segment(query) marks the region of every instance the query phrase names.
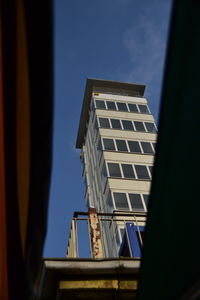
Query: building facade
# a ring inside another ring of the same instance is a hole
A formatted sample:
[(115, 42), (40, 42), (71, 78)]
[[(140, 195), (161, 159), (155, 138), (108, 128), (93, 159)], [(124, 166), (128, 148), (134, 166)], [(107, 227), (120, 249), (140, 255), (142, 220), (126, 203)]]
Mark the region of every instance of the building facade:
[[(109, 257), (118, 256), (125, 231), (129, 230), (128, 226), (131, 224), (140, 232), (140, 241), (145, 224), (147, 209), (148, 197), (150, 189), (157, 133), (155, 122), (148, 106), (147, 101), (144, 97), (145, 86), (141, 85), (110, 81), (91, 79), (87, 79), (85, 92), (77, 140), (76, 147), (81, 149), (80, 157), (83, 164), (83, 177), (85, 184), (85, 198), (88, 208), (96, 208), (97, 212), (104, 213), (113, 213), (115, 221), (114, 228), (111, 235), (109, 222), (101, 222), (102, 236), (104, 248), (104, 256)], [(124, 213), (125, 217), (123, 221), (119, 217), (120, 213)], [(113, 248), (113, 242), (118, 246)]]

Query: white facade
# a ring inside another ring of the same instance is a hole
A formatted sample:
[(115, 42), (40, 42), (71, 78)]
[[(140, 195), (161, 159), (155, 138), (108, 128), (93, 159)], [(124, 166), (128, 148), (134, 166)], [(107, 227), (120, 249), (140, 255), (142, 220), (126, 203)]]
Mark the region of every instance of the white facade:
[[(141, 220), (145, 221), (145, 214), (147, 211), (147, 205), (151, 182), (156, 140), (157, 134), (154, 119), (148, 107), (147, 102), (143, 95), (144, 86), (106, 81), (107, 87), (105, 87), (105, 81), (90, 80), (90, 89), (86, 88), (85, 99), (85, 104), (87, 101), (88, 111), (84, 114), (88, 116), (84, 118), (83, 109), (79, 129), (79, 142), (77, 139), (78, 148), (82, 148), (81, 158), (84, 166), (83, 171), (83, 176), (86, 186), (85, 197), (88, 207), (95, 207), (98, 212), (108, 213), (115, 212), (126, 212), (143, 213)], [(103, 244), (111, 244), (104, 246), (108, 256), (115, 255), (108, 249), (112, 248), (112, 237), (107, 237)], [(119, 243), (122, 238), (122, 234), (124, 225), (119, 223), (115, 231)], [(80, 143), (80, 129), (84, 134)]]

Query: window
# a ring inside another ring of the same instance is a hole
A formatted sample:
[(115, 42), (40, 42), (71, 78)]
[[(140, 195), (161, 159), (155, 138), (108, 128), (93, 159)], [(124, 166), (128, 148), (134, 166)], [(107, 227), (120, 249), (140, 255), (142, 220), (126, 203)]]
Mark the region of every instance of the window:
[(146, 166), (140, 165), (135, 165), (135, 167), (138, 179), (149, 179), (150, 181), (150, 177)]
[(149, 166), (149, 169), (152, 176), (153, 170), (153, 166)]
[(103, 177), (107, 177), (107, 175), (106, 166), (104, 162), (102, 168), (102, 172), (101, 172)]
[(128, 141), (128, 145), (129, 145), (130, 152), (137, 153), (141, 153), (141, 151), (139, 143), (136, 141)]
[(154, 153), (151, 145), (149, 142), (141, 142), (141, 145), (144, 153), (149, 154), (153, 154)]
[(135, 121), (134, 123), (137, 131), (140, 131), (145, 132), (145, 129), (143, 123), (138, 121)]
[(133, 126), (132, 121), (126, 120), (122, 120), (122, 122), (124, 130), (134, 130)]
[(143, 198), (147, 209), (148, 206), (148, 202), (149, 196), (148, 194), (143, 194)]
[(96, 103), (96, 108), (101, 109), (106, 109), (105, 104), (105, 102), (101, 100), (97, 100), (95, 101)]
[(109, 120), (106, 118), (99, 118), (100, 127), (105, 128), (110, 128)]
[(129, 196), (130, 201), (132, 209), (132, 210), (137, 211), (144, 211), (143, 203), (142, 202), (141, 195), (139, 194), (134, 194), (130, 193)]
[(122, 176), (121, 177), (121, 173), (120, 169), (119, 164), (115, 163), (108, 163), (108, 167), (110, 176), (112, 177), (116, 177), (121, 178)]
[(156, 128), (154, 124), (155, 123), (145, 122), (145, 125), (148, 132), (155, 133), (157, 132)]
[(101, 139), (99, 139), (97, 147), (97, 150), (101, 151), (102, 150), (102, 146)]
[(129, 208), (127, 198), (125, 193), (121, 193), (115, 192), (113, 193), (116, 209), (121, 210), (129, 210)]
[(117, 119), (111, 119), (112, 128), (117, 129), (122, 129), (121, 126), (121, 124), (119, 120)]
[(108, 110), (116, 110), (116, 107), (115, 102), (107, 101), (106, 102)]
[(111, 193), (109, 191), (106, 201), (109, 212), (110, 211), (114, 210), (113, 209), (113, 203), (111, 195)]
[(127, 146), (125, 141), (123, 140), (116, 140), (117, 150), (120, 151), (128, 152)]
[(115, 151), (115, 147), (113, 139), (108, 139), (104, 138), (103, 141), (105, 151), (106, 150), (111, 150)]
[(119, 111), (128, 111), (128, 109), (126, 103), (117, 102), (117, 106)]
[(140, 112), (145, 114), (149, 114), (149, 111), (147, 105), (138, 105)]
[(128, 104), (128, 105), (130, 112), (134, 112), (138, 113), (138, 109), (136, 105), (137, 104)]
[(98, 126), (97, 119), (95, 117), (94, 130), (97, 131), (98, 130)]
[(154, 151), (156, 151), (156, 143), (152, 143), (154, 148)]
[(127, 178), (135, 178), (135, 176), (132, 165), (130, 164), (122, 164), (122, 168), (124, 177)]

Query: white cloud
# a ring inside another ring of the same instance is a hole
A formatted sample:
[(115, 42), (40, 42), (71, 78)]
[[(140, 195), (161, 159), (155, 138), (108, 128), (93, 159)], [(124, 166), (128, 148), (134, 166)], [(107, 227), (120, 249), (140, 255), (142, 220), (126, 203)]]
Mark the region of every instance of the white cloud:
[(124, 44), (128, 51), (130, 58), (130, 69), (128, 74), (126, 80), (132, 82), (137, 82), (150, 84), (156, 77), (161, 75), (165, 51), (166, 41), (166, 33), (164, 36), (162, 28), (157, 25), (154, 20), (146, 15), (141, 15), (136, 25), (133, 26), (126, 31), (124, 35)]
[(165, 56), (169, 18), (170, 7), (169, 2), (162, 2), (162, 7), (158, 5), (158, 1), (153, 1), (154, 5), (144, 9), (142, 14), (138, 14), (132, 26), (125, 31), (123, 41), (128, 53), (128, 58), (130, 62), (130, 67), (124, 75), (123, 81), (144, 84), (147, 86), (146, 91), (146, 96), (150, 101), (152, 106), (154, 106), (157, 114), (159, 102)]

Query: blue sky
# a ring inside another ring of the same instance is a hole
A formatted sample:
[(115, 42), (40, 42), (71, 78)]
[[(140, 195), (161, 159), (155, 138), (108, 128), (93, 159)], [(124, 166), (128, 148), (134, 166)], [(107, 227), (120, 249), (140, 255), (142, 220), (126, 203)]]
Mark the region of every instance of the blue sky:
[(95, 78), (145, 84), (146, 88), (145, 95), (148, 99), (150, 108), (156, 119), (158, 115), (161, 85), (171, 5), (171, 0), (81, 0), (55, 0), (54, 9), (54, 121), (53, 148), (53, 166), (50, 195), (48, 229), (44, 252), (45, 257), (65, 257), (71, 219), (75, 210), (86, 210), (84, 198), (84, 189), (81, 176), (82, 168), (79, 158), (79, 151), (75, 149), (75, 145), (86, 78)]

